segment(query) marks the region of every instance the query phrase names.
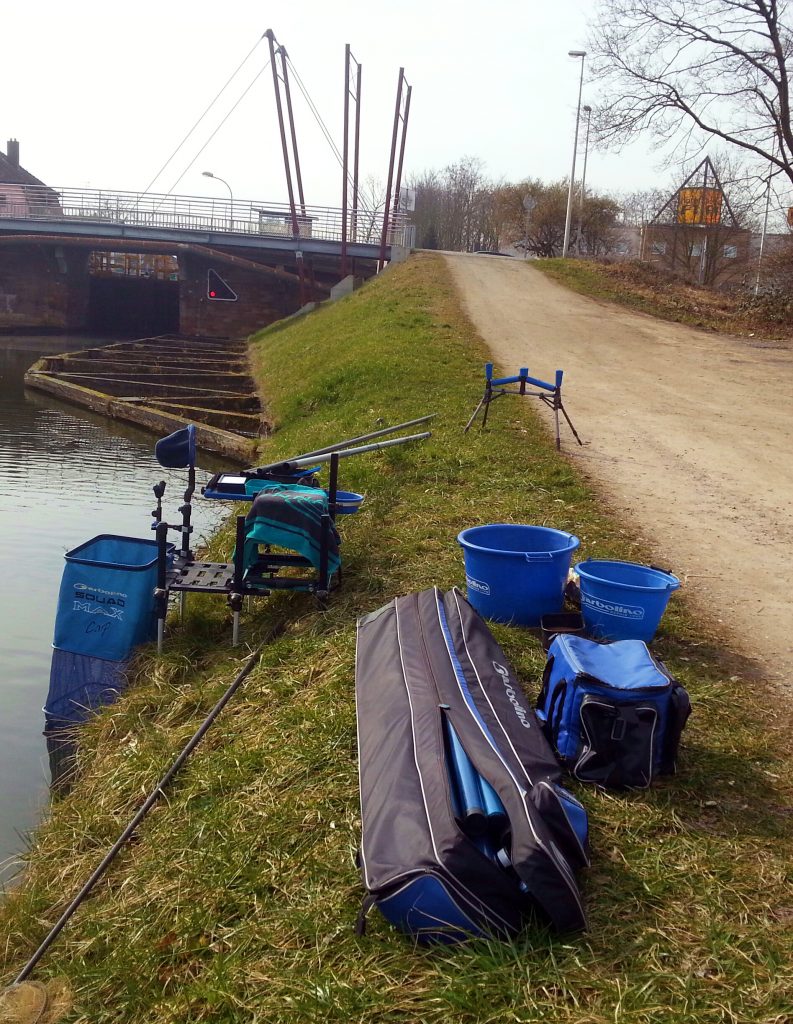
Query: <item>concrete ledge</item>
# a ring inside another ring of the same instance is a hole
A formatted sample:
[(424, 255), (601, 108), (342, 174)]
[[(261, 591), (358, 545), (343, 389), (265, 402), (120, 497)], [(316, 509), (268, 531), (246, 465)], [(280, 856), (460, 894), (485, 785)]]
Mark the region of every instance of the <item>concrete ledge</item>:
[[(25, 374), (24, 381), (27, 387), (54, 395), (59, 398), (112, 418), (136, 424), (162, 436), (186, 426), (191, 420), (184, 417), (156, 410), (144, 404), (120, 400), (82, 386), (55, 378), (40, 369), (38, 362)], [(256, 458), (258, 446), (255, 440), (196, 421), (196, 441), (200, 448), (221, 454), (241, 464), (251, 464)]]

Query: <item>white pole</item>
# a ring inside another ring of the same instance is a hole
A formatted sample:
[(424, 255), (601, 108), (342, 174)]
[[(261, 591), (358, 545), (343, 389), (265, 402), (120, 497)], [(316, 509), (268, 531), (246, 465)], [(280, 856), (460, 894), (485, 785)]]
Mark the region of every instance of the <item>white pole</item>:
[(568, 194), (562, 258), (567, 258), (570, 236), (574, 184), (580, 116), (584, 66), (584, 59), (587, 51), (569, 51), (568, 56), (581, 58), (581, 66), (576, 120), (573, 154)]
[(233, 215), (233, 195), (232, 188), (226, 180), (215, 174), (212, 172), (207, 171), (202, 172), (202, 176), (212, 178), (219, 181), (226, 186), (229, 192), (229, 231), (233, 231), (234, 220)]
[(591, 110), (591, 106), (585, 105), (583, 109), (587, 116), (584, 159), (582, 171), (582, 175), (579, 210), (577, 237), (577, 255), (581, 257), (581, 250), (582, 228), (587, 166), (589, 140), (590, 134)]

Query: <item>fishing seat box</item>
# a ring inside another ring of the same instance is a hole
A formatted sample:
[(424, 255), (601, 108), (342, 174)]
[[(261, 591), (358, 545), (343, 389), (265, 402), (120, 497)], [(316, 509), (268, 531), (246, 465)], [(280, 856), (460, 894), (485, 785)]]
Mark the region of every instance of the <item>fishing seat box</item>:
[[(574, 871), (588, 863), (586, 812), (580, 803), (560, 785), (560, 767), (503, 653), (483, 621), (457, 589), (445, 593), (434, 589), (399, 598), (359, 620), (356, 659), (356, 694), (362, 834), (359, 862), (366, 891), (365, 908), (374, 903), (393, 924), (420, 942), (455, 942), (469, 937), (512, 937), (537, 913), (562, 933), (585, 928), (585, 917)], [(446, 760), (445, 725), (451, 724), (476, 772), (492, 786), (506, 811), (506, 826), (497, 858), (464, 832), (455, 812)]]
[(549, 648), (542, 689), (537, 702), (537, 714), (560, 759), (578, 780), (615, 788), (647, 788), (657, 774), (673, 774), (681, 735), (691, 710), (688, 694), (641, 640), (631, 639), (606, 644), (571, 635), (556, 635)]

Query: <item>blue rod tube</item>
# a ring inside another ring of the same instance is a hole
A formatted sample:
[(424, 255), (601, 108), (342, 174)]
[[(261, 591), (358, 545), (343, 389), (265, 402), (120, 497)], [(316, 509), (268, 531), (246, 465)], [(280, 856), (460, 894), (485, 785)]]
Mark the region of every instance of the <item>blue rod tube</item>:
[(479, 775), (479, 781), (484, 803), (484, 807), (488, 820), (489, 826), (497, 828), (507, 823), (507, 817), (505, 809), (498, 795), (492, 786), (483, 778)]
[(480, 784), (480, 778), (467, 755), (456, 733), (448, 719), (444, 717), (447, 732), (449, 755), (449, 769), (458, 793), (463, 826), (473, 834), (481, 834), (487, 830), (487, 816)]

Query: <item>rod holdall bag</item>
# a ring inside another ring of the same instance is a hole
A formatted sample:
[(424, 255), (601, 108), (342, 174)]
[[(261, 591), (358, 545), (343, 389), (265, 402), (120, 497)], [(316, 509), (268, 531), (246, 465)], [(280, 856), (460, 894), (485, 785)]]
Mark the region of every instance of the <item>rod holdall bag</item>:
[(588, 864), (587, 819), (583, 806), (561, 786), (561, 769), (511, 668), (483, 620), (456, 589), (446, 593), (433, 589), (399, 598), (358, 621), (356, 664), (356, 693), (362, 833), (359, 864), (367, 894), (359, 921), (360, 932), (370, 905), (376, 905), (390, 922), (419, 942), (455, 942), (473, 937), (512, 937), (536, 914), (563, 933), (586, 927), (574, 871)]
[(564, 766), (579, 780), (616, 788), (647, 788), (657, 774), (674, 774), (680, 738), (691, 710), (688, 694), (642, 641), (630, 639), (606, 644), (571, 635), (557, 635), (550, 645), (536, 714)]

